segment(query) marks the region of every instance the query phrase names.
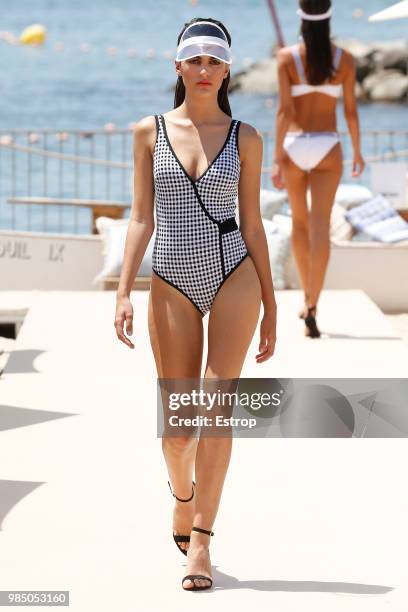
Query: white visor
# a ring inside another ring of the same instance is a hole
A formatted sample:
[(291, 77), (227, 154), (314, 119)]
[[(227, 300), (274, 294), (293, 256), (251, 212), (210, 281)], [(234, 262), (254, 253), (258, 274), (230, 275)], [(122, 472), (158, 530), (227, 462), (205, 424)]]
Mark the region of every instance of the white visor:
[(183, 61), (197, 56), (208, 55), (214, 57), (223, 62), (230, 64), (232, 63), (232, 57), (230, 48), (224, 31), (218, 26), (210, 22), (197, 22), (188, 27), (184, 32), (177, 48), (176, 61)]
[(300, 8), (297, 9), (297, 13), (303, 20), (314, 21), (320, 21), (328, 19), (332, 16), (332, 8), (330, 7), (325, 13), (315, 14), (311, 14), (307, 13)]

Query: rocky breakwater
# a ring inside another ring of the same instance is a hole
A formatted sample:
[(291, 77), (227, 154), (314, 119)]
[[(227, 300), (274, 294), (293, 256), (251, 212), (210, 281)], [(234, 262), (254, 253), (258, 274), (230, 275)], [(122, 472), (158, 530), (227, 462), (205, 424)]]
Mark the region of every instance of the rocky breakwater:
[[(400, 40), (366, 43), (353, 39), (346, 40), (334, 40), (336, 44), (350, 51), (355, 58), (357, 78), (356, 87), (356, 97), (363, 102), (370, 102), (383, 101), (403, 103), (408, 103), (408, 41)], [(272, 95), (278, 93), (278, 85), (276, 65), (276, 49), (272, 51), (271, 57), (255, 62), (243, 70), (231, 76), (230, 91), (241, 91), (247, 93)]]

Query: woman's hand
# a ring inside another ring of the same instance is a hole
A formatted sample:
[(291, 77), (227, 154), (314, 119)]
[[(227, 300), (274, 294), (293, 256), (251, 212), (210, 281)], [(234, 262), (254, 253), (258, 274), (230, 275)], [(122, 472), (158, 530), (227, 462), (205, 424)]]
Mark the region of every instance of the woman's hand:
[(124, 326), (124, 322), (126, 319), (126, 334), (130, 336), (133, 334), (132, 324), (133, 320), (133, 308), (128, 296), (117, 296), (115, 319), (114, 325), (118, 339), (131, 348), (134, 348), (134, 344), (125, 336), (123, 328)]
[(364, 170), (366, 164), (361, 154), (362, 153), (356, 153), (353, 158), (352, 175), (353, 177), (357, 177), (361, 175)]
[(275, 159), (273, 163), (271, 176), (272, 182), (275, 188), (280, 189), (280, 190), (285, 188), (285, 184), (283, 179), (282, 170), (282, 160), (280, 159)]
[(265, 312), (260, 325), (260, 338), (259, 351), (261, 352), (256, 355), (256, 359), (257, 363), (261, 363), (267, 360), (274, 354), (276, 339), (276, 310)]

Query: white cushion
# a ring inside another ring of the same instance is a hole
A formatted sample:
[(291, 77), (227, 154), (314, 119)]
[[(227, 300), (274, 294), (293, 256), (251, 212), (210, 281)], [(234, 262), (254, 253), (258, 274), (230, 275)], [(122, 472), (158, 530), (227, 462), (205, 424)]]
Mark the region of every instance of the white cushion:
[(110, 217), (104, 216), (100, 216), (96, 219), (95, 223), (98, 233), (103, 234), (112, 224), (117, 226), (122, 225), (128, 225), (129, 219), (127, 218), (117, 219), (113, 219)]
[(377, 196), (345, 213), (346, 217), (355, 228), (360, 231), (365, 231), (367, 227), (373, 223), (386, 219), (397, 216), (397, 213), (385, 197), (381, 195), (377, 195)]
[(335, 202), (340, 205), (347, 209), (358, 205), (363, 203), (367, 201), (373, 197), (373, 193), (366, 187), (362, 185), (356, 184), (340, 184), (335, 195)]
[[(129, 219), (123, 219), (115, 220), (108, 217), (98, 217), (95, 222), (96, 228), (102, 237), (103, 243), (103, 247), (102, 252), (104, 256), (103, 270), (93, 279), (93, 284), (97, 283), (107, 276), (119, 276), (122, 268), (125, 244), (128, 227)], [(154, 243), (155, 231), (152, 236), (145, 253), (136, 276), (151, 276), (152, 256)]]
[(292, 231), (292, 217), (287, 215), (278, 213), (274, 215), (273, 222), (275, 226), (277, 226), (279, 233), (285, 235), (291, 235)]
[(408, 238), (408, 224), (397, 212), (388, 200), (380, 194), (367, 202), (346, 212), (346, 217), (355, 228), (361, 232), (379, 241), (389, 243), (405, 240)]
[(278, 233), (266, 235), (268, 247), (274, 288), (277, 290), (282, 290), (288, 287), (287, 269), (290, 253), (290, 236), (283, 234)]
[(391, 243), (408, 240), (408, 224), (397, 214), (396, 216), (385, 219), (372, 224), (365, 229), (366, 233), (373, 238), (382, 242)]
[[(345, 217), (345, 209), (341, 206), (335, 203), (334, 202), (332, 209), (330, 227), (330, 237), (340, 240), (351, 240), (353, 235), (353, 227)], [(274, 225), (278, 228), (278, 232), (284, 234), (291, 235), (292, 231), (292, 217), (288, 215), (278, 213), (274, 215), (273, 220)]]
[(262, 218), (262, 221), (265, 232), (266, 235), (270, 234), (275, 233), (278, 231), (278, 227), (276, 223), (270, 219)]
[(270, 220), (262, 218), (262, 220), (265, 231), (268, 248), (271, 267), (274, 286), (276, 290), (284, 289), (288, 286), (287, 271), (287, 266), (290, 254), (290, 234), (286, 232), (279, 233), (279, 223)]
[(282, 204), (287, 201), (287, 193), (284, 191), (272, 190), (260, 189), (260, 206), (261, 216), (266, 219), (272, 219), (275, 214), (279, 209)]
[(330, 237), (340, 240), (351, 240), (353, 235), (353, 227), (350, 222), (346, 219), (345, 214), (345, 209), (337, 203), (335, 202), (332, 207), (330, 223)]

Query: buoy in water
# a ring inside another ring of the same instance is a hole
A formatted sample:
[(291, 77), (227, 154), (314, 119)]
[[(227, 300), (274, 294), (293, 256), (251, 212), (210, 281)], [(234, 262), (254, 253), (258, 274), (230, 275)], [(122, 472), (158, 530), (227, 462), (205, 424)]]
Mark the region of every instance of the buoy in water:
[(32, 24), (24, 29), (20, 36), (19, 40), (22, 44), (33, 45), (37, 45), (42, 44), (46, 41), (47, 29), (41, 24)]

